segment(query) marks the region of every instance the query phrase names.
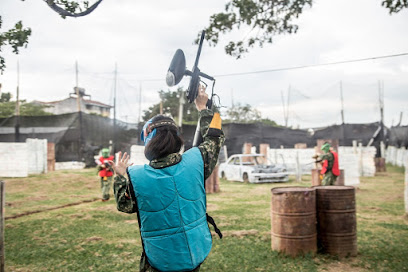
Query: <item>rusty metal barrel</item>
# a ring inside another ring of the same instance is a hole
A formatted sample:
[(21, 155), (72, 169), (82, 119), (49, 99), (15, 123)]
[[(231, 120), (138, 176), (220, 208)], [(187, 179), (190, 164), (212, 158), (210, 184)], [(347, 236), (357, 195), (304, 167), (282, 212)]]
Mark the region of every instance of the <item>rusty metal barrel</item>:
[(317, 218), (318, 246), (322, 252), (341, 257), (357, 255), (357, 231), (355, 201), (355, 188), (351, 186), (317, 186), (316, 188)]
[(272, 249), (293, 256), (303, 255), (307, 253), (315, 254), (317, 250), (316, 212), (316, 197), (314, 188), (296, 187), (281, 187), (272, 189), (271, 224), (272, 228), (271, 233), (271, 243)]

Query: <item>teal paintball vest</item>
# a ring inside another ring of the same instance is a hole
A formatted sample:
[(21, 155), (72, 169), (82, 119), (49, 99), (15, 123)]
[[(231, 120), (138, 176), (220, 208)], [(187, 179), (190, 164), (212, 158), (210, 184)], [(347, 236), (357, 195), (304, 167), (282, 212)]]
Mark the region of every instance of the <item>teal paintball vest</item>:
[(183, 154), (182, 159), (178, 164), (160, 169), (155, 169), (148, 165), (128, 167), (128, 173), (135, 193), (139, 214), (143, 246), (150, 265), (161, 271), (189, 271), (194, 269), (202, 263), (208, 255), (212, 246), (212, 237), (208, 226), (206, 214), (206, 197), (204, 185), (204, 165), (201, 153), (198, 148), (194, 147)]

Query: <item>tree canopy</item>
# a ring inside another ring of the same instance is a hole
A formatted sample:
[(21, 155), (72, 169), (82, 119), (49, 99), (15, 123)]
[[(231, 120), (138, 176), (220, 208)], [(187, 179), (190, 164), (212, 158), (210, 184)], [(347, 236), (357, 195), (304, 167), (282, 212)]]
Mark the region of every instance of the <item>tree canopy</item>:
[[(168, 115), (178, 120), (179, 116), (179, 112), (180, 96), (184, 96), (183, 97), (186, 102), (185, 93), (182, 88), (179, 88), (175, 91), (162, 91), (164, 90), (159, 91), (159, 95), (161, 100), (164, 115)], [(194, 103), (189, 103), (185, 102), (183, 109), (183, 122), (193, 122), (198, 120), (198, 112)], [(143, 120), (147, 121), (151, 118), (160, 113), (160, 102), (150, 107), (144, 113)]]
[[(44, 111), (44, 110), (47, 106), (35, 104), (36, 103), (27, 103), (26, 100), (20, 100), (20, 115), (23, 116), (35, 116), (54, 115), (52, 114)], [(11, 101), (11, 97), (12, 97), (10, 93), (2, 93), (0, 99), (0, 118), (6, 118), (15, 115), (16, 103), (16, 101)]]
[(239, 103), (227, 109), (226, 114), (227, 115), (223, 116), (224, 122), (241, 123), (255, 123), (260, 122), (266, 125), (274, 126), (278, 126), (278, 125), (275, 121), (271, 120), (268, 118), (262, 118), (260, 111), (254, 108), (250, 105), (248, 104), (242, 105)]
[[(211, 46), (215, 46), (218, 44), (220, 35), (222, 35), (245, 26), (249, 26), (249, 33), (243, 39), (236, 41), (230, 41), (225, 47), (226, 54), (239, 58), (251, 48), (255, 46), (261, 47), (266, 43), (272, 43), (274, 36), (282, 34), (291, 34), (296, 33), (299, 27), (293, 22), (302, 13), (304, 9), (312, 7), (313, 0), (229, 0), (225, 6), (225, 11), (211, 15), (208, 27), (205, 29), (207, 34), (206, 39)], [(97, 0), (91, 5), (89, 1), (53, 0), (43, 0), (49, 7), (63, 17), (78, 17), (87, 15), (96, 9), (103, 0)], [(2, 46), (9, 45), (13, 48), (13, 52), (18, 54), (21, 47), (27, 47), (28, 43), (28, 38), (32, 32), (30, 28), (24, 28), (20, 20), (13, 28), (4, 32), (0, 32), (0, 53), (2, 50)], [(388, 10), (390, 14), (395, 14), (408, 7), (408, 0), (384, 0), (380, 3)], [(0, 54), (0, 73), (2, 74), (6, 66), (4, 58)], [(2, 26), (2, 21), (0, 15), (0, 31)]]
[[(299, 27), (294, 21), (307, 8), (312, 7), (314, 0), (230, 0), (226, 3), (224, 12), (217, 13), (211, 16), (209, 24), (205, 29), (206, 33), (206, 39), (211, 46), (217, 46), (220, 36), (227, 33), (244, 27), (248, 27), (248, 34), (240, 40), (234, 41), (229, 41), (225, 48), (226, 53), (237, 58), (241, 58), (243, 54), (249, 51), (249, 48), (256, 46), (262, 47), (266, 43), (272, 43), (274, 36), (282, 34), (291, 34), (296, 33)], [(381, 5), (389, 10), (390, 14), (398, 13), (403, 9), (408, 7), (408, 0), (383, 0)]]

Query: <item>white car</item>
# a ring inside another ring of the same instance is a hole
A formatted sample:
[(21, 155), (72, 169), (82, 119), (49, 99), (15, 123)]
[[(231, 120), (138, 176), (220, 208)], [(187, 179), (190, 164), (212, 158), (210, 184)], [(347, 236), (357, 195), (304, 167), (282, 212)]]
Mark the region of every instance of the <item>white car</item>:
[(229, 180), (254, 183), (281, 182), (287, 182), (289, 178), (285, 165), (275, 165), (270, 163), (264, 155), (260, 154), (237, 154), (230, 157), (225, 163), (221, 163), (219, 167), (219, 173), (220, 177)]

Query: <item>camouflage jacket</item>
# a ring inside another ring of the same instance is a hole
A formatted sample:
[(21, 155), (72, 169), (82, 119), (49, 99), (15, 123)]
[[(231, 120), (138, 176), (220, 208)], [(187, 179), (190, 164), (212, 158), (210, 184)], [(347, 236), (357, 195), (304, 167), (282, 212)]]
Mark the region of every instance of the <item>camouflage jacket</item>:
[[(204, 182), (211, 174), (218, 161), (218, 156), (225, 139), (222, 129), (212, 128), (210, 125), (213, 118), (213, 112), (210, 110), (202, 110), (200, 113), (200, 130), (203, 137), (203, 142), (198, 147), (202, 155), (204, 166)], [(128, 213), (132, 213), (136, 212), (136, 200), (132, 185), (126, 177), (122, 176), (116, 176), (114, 184), (114, 194), (117, 205), (117, 209), (122, 212)], [(155, 169), (159, 169), (174, 165), (180, 162), (182, 155), (174, 153), (165, 157), (157, 159), (151, 161), (149, 165)]]
[(327, 160), (328, 162), (328, 164), (327, 169), (330, 170), (333, 168), (334, 159), (334, 155), (330, 152), (327, 153), (319, 156), (319, 161), (323, 161)]

